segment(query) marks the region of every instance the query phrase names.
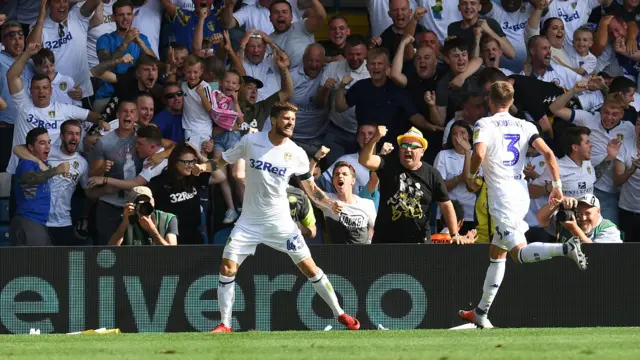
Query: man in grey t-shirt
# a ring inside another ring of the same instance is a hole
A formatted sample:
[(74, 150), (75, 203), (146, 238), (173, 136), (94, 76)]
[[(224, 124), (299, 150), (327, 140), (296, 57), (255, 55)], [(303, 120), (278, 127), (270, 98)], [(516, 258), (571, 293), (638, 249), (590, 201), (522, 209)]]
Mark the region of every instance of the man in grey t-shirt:
[(102, 184), (98, 184), (88, 192), (88, 196), (99, 199), (96, 206), (96, 228), (97, 236), (94, 241), (94, 245), (107, 245), (112, 235), (119, 225), (125, 204), (126, 193), (108, 185), (108, 177), (123, 180), (134, 179), (142, 169), (142, 162), (136, 153), (136, 139), (134, 127), (137, 120), (137, 108), (134, 102), (124, 101), (119, 104), (117, 115), (119, 125), (118, 129), (107, 134), (99, 139), (91, 152), (89, 176), (104, 176), (106, 181)]

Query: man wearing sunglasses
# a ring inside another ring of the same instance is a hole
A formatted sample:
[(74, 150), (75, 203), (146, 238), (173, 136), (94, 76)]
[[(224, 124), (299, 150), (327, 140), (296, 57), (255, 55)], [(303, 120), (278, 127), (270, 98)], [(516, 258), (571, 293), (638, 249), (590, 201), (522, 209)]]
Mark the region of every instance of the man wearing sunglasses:
[(158, 126), (162, 133), (163, 138), (168, 139), (176, 143), (182, 142), (184, 138), (184, 131), (182, 127), (182, 115), (184, 103), (184, 94), (181, 90), (179, 84), (170, 82), (166, 84), (164, 88), (163, 100), (166, 105), (165, 109), (160, 112), (152, 119), (152, 123)]
[[(5, 100), (7, 104), (7, 108), (0, 112), (0, 171), (4, 171), (8, 165), (8, 161), (11, 155), (11, 150), (14, 127), (17, 115), (16, 110), (16, 106), (13, 101), (10, 101), (11, 97), (7, 81), (0, 81), (0, 97)], [(0, 74), (5, 75), (18, 57), (23, 53), (25, 45), (25, 39), (23, 30), (20, 24), (14, 21), (8, 21), (1, 26), (0, 34), (4, 50), (0, 52)], [(22, 82), (27, 90), (29, 91), (31, 80), (35, 71), (33, 64), (30, 60), (20, 75)]]
[(359, 162), (370, 170), (375, 171), (379, 178), (380, 184), (380, 201), (372, 243), (427, 243), (431, 237), (430, 224), (432, 201), (438, 202), (443, 216), (452, 236), (452, 242), (463, 245), (466, 241), (458, 232), (458, 223), (453, 205), (450, 200), (444, 180), (437, 170), (421, 160), (428, 145), (427, 141), (418, 129), (412, 128), (406, 133), (397, 137), (397, 142), (400, 148), (398, 154), (393, 153), (383, 156), (375, 155), (376, 144), (387, 134), (387, 128), (379, 125), (376, 134), (365, 146), (359, 157)]

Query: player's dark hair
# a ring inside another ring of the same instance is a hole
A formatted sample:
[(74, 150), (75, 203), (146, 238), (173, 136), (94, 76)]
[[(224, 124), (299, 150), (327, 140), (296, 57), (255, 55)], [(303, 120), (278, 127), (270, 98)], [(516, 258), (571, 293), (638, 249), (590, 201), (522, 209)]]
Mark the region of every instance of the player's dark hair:
[(38, 137), (44, 134), (48, 134), (48, 132), (45, 128), (41, 127), (37, 127), (32, 129), (27, 133), (26, 140), (26, 144), (29, 145), (34, 146), (36, 142)]
[(553, 21), (556, 20), (560, 21), (563, 25), (564, 23), (561, 18), (556, 17), (552, 17), (550, 18), (549, 18), (544, 21), (540, 30), (540, 35), (546, 37), (546, 35), (552, 25)]
[(496, 68), (486, 67), (482, 70), (481, 70), (478, 76), (478, 85), (482, 88), (488, 83), (493, 83), (497, 81), (508, 81), (509, 77), (505, 75), (502, 71)]
[(469, 46), (467, 42), (463, 39), (455, 36), (451, 36), (446, 39), (443, 46), (442, 53), (445, 57), (449, 56), (452, 51), (457, 50), (461, 52), (465, 51), (468, 52)]
[(147, 54), (141, 54), (138, 58), (135, 64), (135, 70), (139, 70), (142, 66), (149, 65), (153, 65), (157, 66), (158, 64), (158, 60), (154, 57)]
[(453, 131), (454, 127), (460, 127), (464, 128), (467, 132), (468, 136), (468, 140), (471, 145), (473, 141), (472, 136), (473, 132), (470, 125), (466, 122), (461, 120), (456, 120), (452, 125), (449, 132), (445, 146), (445, 149), (454, 149), (453, 136)]
[(143, 126), (138, 129), (136, 135), (139, 138), (144, 138), (149, 142), (158, 146), (160, 146), (163, 138), (161, 130), (156, 126), (152, 124), (152, 125)]
[(331, 24), (333, 21), (338, 20), (343, 20), (347, 26), (348, 28), (348, 22), (346, 18), (342, 16), (338, 15), (334, 15), (329, 19), (328, 24)]
[(81, 131), (82, 130), (82, 126), (80, 122), (80, 121), (74, 119), (70, 119), (68, 120), (67, 120), (62, 123), (60, 128), (61, 134), (65, 132), (67, 127), (72, 126), (78, 127)]
[(118, 112), (119, 112), (124, 104), (133, 104), (136, 108), (137, 110), (137, 103), (135, 101), (129, 100), (120, 100), (118, 103)]
[(270, 116), (273, 118), (277, 118), (282, 112), (287, 111), (297, 112), (298, 108), (294, 105), (288, 102), (278, 102), (272, 106)]
[(50, 79), (46, 74), (41, 73), (37, 73), (32, 77), (31, 82), (32, 89), (34, 83), (39, 81), (46, 80), (51, 84), (51, 80)]
[(134, 9), (134, 5), (128, 0), (118, 0), (113, 4), (112, 9), (112, 13), (115, 15), (117, 9), (119, 9), (125, 7), (129, 7), (133, 10)]
[(32, 58), (34, 65), (39, 67), (44, 65), (45, 60), (48, 60), (51, 64), (55, 64), (55, 56), (53, 52), (49, 49), (45, 48), (42, 48), (39, 52), (32, 56)]
[[(19, 22), (15, 21), (6, 21), (2, 26), (0, 32), (2, 39), (4, 39), (4, 37), (10, 28), (17, 28), (22, 31), (22, 26)], [(26, 33), (25, 36), (26, 38)]]
[(354, 34), (355, 35), (350, 35), (346, 38), (345, 42), (346, 46), (355, 47), (360, 45), (364, 45), (366, 49), (366, 41), (364, 37), (362, 35)]
[(338, 161), (334, 166), (332, 177), (335, 176), (336, 169), (337, 169), (341, 167), (345, 167), (349, 168), (350, 171), (352, 176), (355, 178), (356, 176), (355, 170), (353, 166), (345, 161)]
[(637, 88), (637, 85), (635, 81), (629, 79), (623, 76), (619, 76), (614, 78), (609, 86), (609, 94), (614, 93), (621, 92), (626, 93), (633, 90), (634, 92)]
[(562, 137), (562, 150), (566, 156), (570, 155), (573, 151), (572, 145), (580, 145), (582, 140), (582, 136), (585, 135), (589, 136), (591, 132), (589, 128), (582, 126), (574, 126), (566, 129)]
[(276, 0), (270, 5), (269, 10), (270, 14), (272, 10), (275, 5), (280, 4), (286, 4), (288, 7), (290, 12), (292, 12), (292, 8), (290, 3), (286, 0)]

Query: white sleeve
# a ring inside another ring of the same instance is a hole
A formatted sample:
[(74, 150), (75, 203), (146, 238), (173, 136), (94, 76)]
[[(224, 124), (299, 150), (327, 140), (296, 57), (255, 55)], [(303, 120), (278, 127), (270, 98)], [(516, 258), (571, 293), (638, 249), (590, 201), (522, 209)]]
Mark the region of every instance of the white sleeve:
[(434, 161), (434, 166), (436, 169), (440, 174), (445, 181), (448, 180), (446, 168), (444, 151), (439, 151)]
[(476, 122), (474, 127), (473, 140), (473, 144), (480, 143), (486, 143), (488, 146), (491, 142), (491, 134), (489, 130), (486, 122), (482, 120)]
[(301, 148), (297, 149), (299, 150), (296, 155), (298, 159), (296, 166), (293, 170), (293, 174), (298, 176), (301, 175), (309, 173), (309, 160), (305, 152)]
[(588, 128), (588, 123), (590, 123), (592, 119), (595, 115), (587, 111), (583, 110), (573, 110), (573, 117), (570, 122), (578, 126), (587, 126)]
[(83, 16), (81, 12), (81, 7), (83, 6), (75, 6), (70, 9), (69, 10), (68, 19), (70, 19), (70, 21), (76, 22), (80, 28), (81, 27), (86, 33), (88, 30), (89, 21), (93, 14), (92, 14), (87, 17)]
[(83, 158), (79, 160), (81, 164), (82, 170), (81, 174), (79, 176), (78, 182), (80, 186), (84, 189), (88, 189), (88, 167), (89, 169), (88, 162)]
[[(446, 124), (443, 135), (443, 146), (446, 145), (450, 131), (452, 126), (455, 121), (455, 117), (454, 119), (452, 119)], [(495, 5), (494, 6), (495, 8)]]
[(585, 62), (582, 67), (587, 73), (589, 75), (590, 75), (594, 72), (597, 65), (597, 59), (594, 54), (589, 53), (589, 55), (585, 58)]
[(246, 154), (246, 150), (248, 143), (248, 139), (250, 135), (245, 135), (230, 149), (222, 153), (223, 160), (230, 164), (236, 163), (239, 159), (244, 158)]
[(61, 108), (66, 116), (66, 120), (73, 119), (83, 121), (87, 120), (90, 111), (77, 106), (65, 104), (58, 104)]
[(252, 6), (245, 6), (233, 13), (233, 16), (236, 21), (237, 22), (239, 27), (244, 26), (247, 22), (252, 16), (253, 15), (251, 10), (255, 8)]
[(27, 92), (25, 86), (24, 88), (24, 85), (22, 90), (15, 94), (11, 95), (12, 100), (16, 106), (17, 109), (24, 108), (29, 108), (34, 106), (32, 100), (30, 96)]
[[(149, 182), (155, 177), (161, 174), (164, 169), (168, 164), (168, 160), (166, 159), (165, 159), (158, 165), (152, 168), (150, 167), (143, 167), (143, 170), (137, 175), (142, 177), (148, 182)], [(146, 159), (145, 161), (145, 165), (147, 163)]]
[(366, 208), (365, 209), (368, 215), (368, 227), (370, 228), (374, 228), (375, 223), (377, 215), (375, 208), (375, 205), (373, 201), (369, 199), (365, 199)]

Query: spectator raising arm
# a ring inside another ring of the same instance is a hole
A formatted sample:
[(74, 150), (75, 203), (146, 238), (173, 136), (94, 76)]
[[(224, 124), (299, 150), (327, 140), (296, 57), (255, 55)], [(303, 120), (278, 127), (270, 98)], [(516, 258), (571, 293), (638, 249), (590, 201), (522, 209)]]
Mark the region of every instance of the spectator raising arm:
[[(26, 43), (41, 43), (43, 38), (44, 23), (48, 14), (48, 4), (49, 0), (41, 0), (41, 4), (39, 14), (36, 23), (28, 37)], [(80, 9), (80, 13), (83, 17), (87, 18), (91, 17), (94, 12), (98, 7), (102, 0), (87, 0)], [(60, 26), (63, 24), (59, 24)]]
[(11, 95), (15, 95), (24, 89), (24, 86), (20, 77), (23, 72), (28, 61), (30, 57), (31, 57), (40, 51), (41, 47), (40, 43), (28, 43), (27, 47), (22, 53), (14, 62), (8, 70), (6, 75), (8, 88)]
[(577, 94), (587, 89), (587, 84), (584, 82), (577, 82), (571, 90), (567, 91), (556, 99), (553, 103), (549, 105), (549, 110), (556, 116), (564, 120), (572, 123), (575, 112), (571, 109), (566, 106), (572, 98)]
[[(237, 27), (239, 22), (234, 18), (233, 14), (236, 3), (237, 0), (224, 0), (224, 6), (220, 17), (223, 27), (227, 29), (231, 29)], [(165, 0), (169, 2), (171, 1)]]
[[(409, 37), (413, 39), (415, 35), (415, 33), (418, 23), (424, 16), (427, 12), (427, 8), (421, 6), (417, 7), (411, 19), (406, 26), (403, 32), (403, 39)], [(412, 60), (415, 54), (415, 50), (413, 46), (406, 46), (406, 43), (402, 52), (403, 56), (403, 60)], [(399, 54), (397, 50), (396, 55)], [(400, 48), (397, 49), (400, 50)]]
[(377, 171), (380, 167), (382, 163), (381, 157), (375, 154), (376, 148), (376, 144), (386, 135), (388, 131), (386, 126), (378, 126), (376, 133), (365, 145), (359, 155), (359, 163), (368, 169), (373, 172)]
[[(406, 53), (406, 49), (410, 49), (413, 54), (413, 46), (407, 46), (414, 43), (415, 39), (412, 35), (404, 35), (398, 46), (396, 53), (393, 58), (392, 65), (390, 73), (390, 77), (393, 82), (397, 85), (402, 88), (406, 87), (408, 81), (406, 76), (402, 72), (403, 65), (405, 60)], [(415, 22), (412, 19), (411, 23)]]
[(515, 59), (515, 50), (512, 45), (506, 37), (507, 36), (500, 36), (494, 32), (492, 28), (491, 28), (485, 19), (478, 20), (479, 26), (482, 29), (483, 33), (488, 35), (495, 39), (499, 44), (504, 56), (510, 59)]
[(311, 0), (311, 7), (308, 11), (308, 16), (305, 20), (305, 26), (307, 31), (312, 34), (319, 30), (324, 26), (326, 17), (327, 15), (324, 7), (319, 0)]
[(124, 64), (133, 64), (133, 58), (130, 54), (126, 54), (120, 58), (109, 60), (105, 62), (102, 62), (90, 70), (93, 77), (100, 79), (106, 82), (114, 84), (117, 83), (117, 77), (115, 73), (108, 71), (117, 65)]
[(276, 58), (275, 62), (281, 74), (281, 89), (279, 92), (280, 101), (285, 102), (289, 100), (293, 95), (294, 91), (294, 86), (292, 77), (290, 73), (290, 60), (287, 54), (283, 51), (276, 51)]

